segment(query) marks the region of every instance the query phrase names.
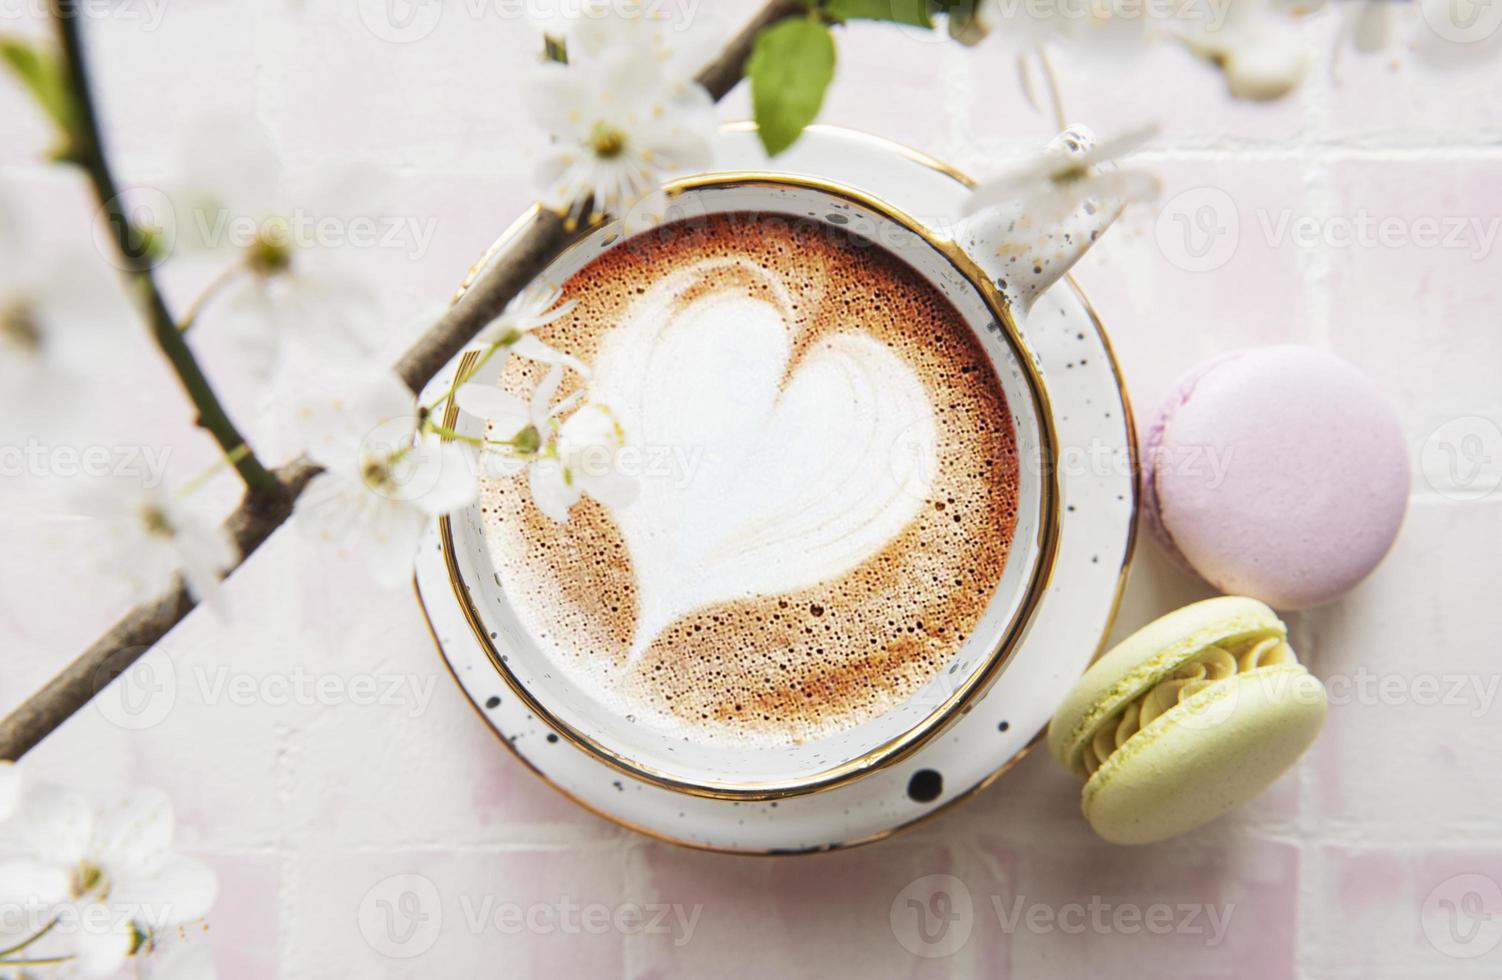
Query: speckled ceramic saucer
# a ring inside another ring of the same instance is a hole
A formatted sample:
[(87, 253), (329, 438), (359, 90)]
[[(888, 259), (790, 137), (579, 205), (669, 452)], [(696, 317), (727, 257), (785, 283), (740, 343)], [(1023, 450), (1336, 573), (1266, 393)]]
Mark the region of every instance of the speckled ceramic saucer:
[[(473, 704), (506, 745), (532, 770), (581, 805), (642, 833), (690, 846), (742, 853), (792, 853), (825, 850), (877, 840), (935, 813), (990, 783), (1021, 756), (1094, 654), (1111, 624), (1133, 543), (1137, 459), (1129, 410), (1105, 335), (1081, 292), (1068, 280), (1044, 293), (1020, 327), (1052, 399), (1058, 456), (1059, 530), (1056, 561), (1024, 634), (994, 685), (939, 734), (899, 760), (849, 781), (778, 800), (728, 799), (686, 794), (624, 774), (550, 728), (504, 681), (459, 597), (464, 592), (437, 526), (426, 537), (417, 565), (418, 593), (443, 656)], [(920, 154), (867, 135), (816, 126), (790, 151), (769, 165), (750, 129), (734, 127), (720, 135), (715, 163), (728, 172), (753, 170), (836, 180), (939, 226), (959, 215), (967, 190), (966, 177)], [(432, 392), (447, 386), (457, 363), (433, 381)]]

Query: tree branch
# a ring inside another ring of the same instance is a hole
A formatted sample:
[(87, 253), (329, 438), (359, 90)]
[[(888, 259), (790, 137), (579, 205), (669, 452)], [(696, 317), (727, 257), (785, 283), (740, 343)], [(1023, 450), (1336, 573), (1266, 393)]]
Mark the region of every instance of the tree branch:
[[(196, 605), (188, 591), (182, 586), (158, 599), (135, 607), (32, 697), (0, 722), (0, 759), (16, 760), (38, 744), (173, 629)], [(482, 268), (457, 302), (397, 362), (396, 371), (414, 392), (420, 389), (573, 239), (557, 216), (539, 210), (524, 231)], [(267, 475), (277, 484), (277, 492), (263, 496), (251, 491), (224, 524), (239, 546), (241, 555), (235, 569), (290, 516), (294, 502), (318, 470), (302, 457)], [(715, 99), (723, 98), (739, 81), (758, 32), (770, 23), (806, 11), (804, 0), (771, 0), (697, 77)], [(76, 66), (75, 84), (86, 84), (75, 28), (64, 31), (70, 65)], [(91, 176), (105, 201), (116, 199), (102, 153), (96, 152), (100, 167)], [(151, 296), (158, 297), (148, 264), (135, 273)], [(165, 323), (192, 365), (192, 358), (168, 314)], [(97, 128), (91, 120), (89, 126), (97, 146)], [(226, 452), (240, 444), (237, 433)], [(220, 412), (220, 417), (230, 433), (235, 432)], [(159, 344), (164, 340), (153, 316)]]
[(281, 493), (281, 484), (259, 461), (224, 410), (177, 325), (156, 282), (148, 240), (127, 215), (104, 150), (101, 130), (90, 87), (78, 21), (85, 13), (77, 3), (52, 0), (52, 14), (59, 34), (74, 106), (68, 151), (70, 159), (85, 170), (101, 205), (128, 282), (151, 327), (155, 341), (171, 365), (198, 414), (196, 422), (213, 436), (225, 454), (236, 459), (234, 464), (251, 495)]

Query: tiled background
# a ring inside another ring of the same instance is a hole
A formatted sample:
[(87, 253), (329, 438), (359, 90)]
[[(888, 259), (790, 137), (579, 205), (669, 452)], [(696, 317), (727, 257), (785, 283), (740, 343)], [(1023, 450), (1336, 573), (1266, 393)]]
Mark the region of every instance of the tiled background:
[[(104, 798), (141, 783), (163, 786), (177, 802), (183, 845), (215, 864), (224, 888), (210, 921), (222, 977), (615, 976), (899, 976), (1430, 977), (1502, 975), (1502, 783), (1497, 778), (1499, 642), (1492, 624), (1502, 532), (1502, 492), (1485, 493), (1499, 456), (1468, 486), (1419, 464), (1502, 419), (1501, 259), (1473, 233), (1457, 247), (1306, 244), (1276, 233), (1283, 216), (1328, 230), (1358, 218), (1502, 220), (1502, 59), (1434, 73), (1395, 53), (1330, 62), (1335, 18), (1310, 21), (1305, 39), (1322, 62), (1296, 96), (1269, 107), (1229, 103), (1213, 72), (1174, 49), (1106, 64), (1063, 53), (1055, 61), (1070, 117), (1107, 132), (1154, 120), (1164, 129), (1146, 158), (1165, 180), (1163, 198), (1122, 221), (1078, 273), (1113, 335), (1139, 415), (1147, 415), (1183, 369), (1235, 346), (1293, 341), (1338, 351), (1383, 383), (1402, 414), (1416, 460), (1413, 506), (1394, 552), (1373, 578), (1340, 604), (1292, 618), (1299, 651), (1332, 688), (1330, 723), (1304, 764), (1246, 809), (1176, 843), (1124, 850), (1096, 841), (1078, 816), (1077, 784), (1039, 753), (973, 801), (903, 837), (851, 852), (801, 859), (726, 858), (654, 844), (577, 809), (525, 773), (474, 717), (436, 658), (411, 594), (374, 592), (359, 567), (283, 532), (233, 579), (227, 623), (199, 613), (162, 644), (155, 687), (176, 692), (143, 729), (113, 688), (32, 754), (37, 765)], [(377, 288), (394, 352), (529, 198), (526, 152), (537, 144), (513, 85), (530, 52), (512, 4), (448, 4), (434, 33), (417, 43), (391, 44), (366, 29), (357, 0), (119, 0), (88, 24), (106, 120), (122, 173), (147, 184), (170, 173), (179, 143), (199, 119), (217, 114), (265, 127), (295, 176), (354, 161), (378, 166), (390, 184), (382, 214), (434, 222), (427, 250), (369, 249), (340, 256)], [(1021, 96), (1013, 63), (999, 46), (968, 51), (878, 26), (853, 26), (840, 37), (841, 69), (822, 119), (894, 137), (978, 174), (1050, 134), (1049, 121)], [(0, 560), (0, 710), (16, 704), (117, 615), (122, 601), (89, 563), (87, 527), (59, 517), (52, 481), (7, 476), (0, 488), (5, 550)], [(103, 323), (80, 417), (67, 425), (21, 413), (4, 420), (6, 442), (168, 447), (175, 476), (193, 474), (213, 456), (126, 311)], [(43, 248), (91, 255), (88, 201), (77, 178), (37, 163), (49, 135), (11, 84), (0, 82), (0, 175)], [(958, 876), (973, 898), (970, 939), (950, 958), (912, 956), (891, 914), (908, 885), (934, 873)], [(421, 957), (390, 959), (360, 929), (383, 880), (417, 873), (436, 887), (443, 920)], [(507, 904), (556, 910), (566, 904), (666, 903), (684, 916), (653, 932), (514, 926), (494, 913)], [(1206, 593), (1143, 543), (1118, 631)], [(290, 695), (281, 683), (359, 677), (400, 685), (392, 704)], [(1188, 261), (1176, 218), (1209, 206), (1218, 235), (1190, 243), (1209, 258)], [(199, 341), (210, 370), (234, 378), (233, 353), (207, 328)], [(270, 410), (245, 381), (225, 381), (238, 414), (264, 420)], [(174, 294), (186, 297), (214, 271), (186, 262), (168, 274)], [(0, 30), (41, 31), (25, 4), (0, 5)], [(1168, 935), (1150, 933), (1139, 919), (1161, 902), (1175, 909)], [(1203, 910), (1185, 922), (1186, 904), (1230, 915), (1218, 937)], [(747, 114), (742, 91), (721, 108), (725, 119)], [(228, 507), (235, 488), (225, 479), (210, 488)]]

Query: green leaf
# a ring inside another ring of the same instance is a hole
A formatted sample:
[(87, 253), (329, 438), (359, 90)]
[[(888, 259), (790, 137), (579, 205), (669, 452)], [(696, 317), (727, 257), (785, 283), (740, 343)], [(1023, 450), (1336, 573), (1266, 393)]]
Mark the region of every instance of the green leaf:
[(0, 57), (65, 137), (73, 132), (75, 116), (74, 103), (61, 59), (57, 54), (13, 37), (0, 38)]
[(817, 20), (797, 18), (782, 21), (760, 32), (746, 68), (751, 81), (753, 108), (761, 140), (768, 153), (774, 156), (791, 146), (805, 128), (817, 115), (834, 72), (835, 50), (833, 38), (827, 26)]
[(892, 22), (925, 28), (932, 28), (928, 0), (828, 0), (825, 9), (832, 16), (840, 20), (860, 19)]

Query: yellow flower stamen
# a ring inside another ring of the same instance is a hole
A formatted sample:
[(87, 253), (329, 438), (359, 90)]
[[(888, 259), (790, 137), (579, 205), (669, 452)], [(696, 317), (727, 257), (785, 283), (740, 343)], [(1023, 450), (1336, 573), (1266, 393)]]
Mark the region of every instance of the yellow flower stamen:
[(541, 445), (541, 438), (537, 428), (533, 425), (529, 425), (515, 436), (511, 443), (520, 454), (532, 454), (537, 452)]
[(165, 512), (159, 507), (153, 504), (143, 504), (138, 515), (149, 534), (160, 537), (171, 538), (174, 530)]
[(109, 897), (109, 881), (103, 869), (97, 865), (84, 861), (73, 872), (71, 885), (74, 897), (79, 898), (95, 895), (101, 899)]
[(287, 272), (291, 268), (293, 260), (293, 249), (285, 222), (269, 221), (258, 230), (255, 238), (246, 249), (245, 262), (252, 272), (264, 277), (268, 277)]
[(34, 353), (40, 350), (43, 344), (43, 337), (35, 311), (30, 304), (23, 300), (16, 300), (0, 306), (0, 342), (6, 345), (27, 353)]
[(621, 155), (625, 151), (627, 139), (626, 134), (619, 129), (602, 122), (596, 122), (591, 133), (590, 144), (592, 150), (596, 156), (602, 159), (613, 159)]
[(378, 491), (389, 492), (396, 489), (392, 468), (394, 457), (371, 457), (364, 461), (361, 468), (362, 480), (371, 488)]

